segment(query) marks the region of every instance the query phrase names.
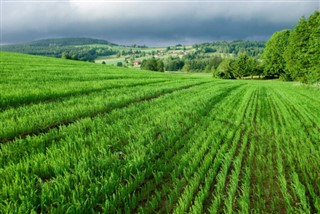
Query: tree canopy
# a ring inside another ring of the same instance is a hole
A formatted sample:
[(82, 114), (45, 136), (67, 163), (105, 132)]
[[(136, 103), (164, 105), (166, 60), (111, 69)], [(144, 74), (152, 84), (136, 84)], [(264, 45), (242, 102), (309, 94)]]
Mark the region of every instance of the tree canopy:
[(141, 64), (141, 69), (149, 70), (153, 71), (157, 71), (164, 72), (164, 64), (162, 60), (160, 59), (150, 58), (152, 59), (144, 59)]
[(291, 79), (312, 84), (320, 82), (320, 11), (316, 11), (308, 18), (302, 17), (292, 31), (286, 30), (274, 33), (270, 40), (266, 43), (266, 47), (263, 56), (266, 74), (277, 75), (282, 75), (286, 77), (283, 79)]
[(320, 12), (318, 10), (307, 19), (303, 17), (299, 20), (298, 24), (295, 27), (289, 38), (289, 43), (285, 53), (286, 66), (287, 72), (293, 79), (298, 80), (302, 82), (309, 83), (314, 83), (320, 81)]
[(273, 34), (266, 44), (266, 46), (263, 54), (264, 64), (264, 71), (265, 75), (278, 76), (278, 78), (281, 74), (285, 73), (286, 63), (284, 56), (284, 53), (288, 45), (288, 43), (291, 32), (290, 30), (282, 30), (284, 31), (277, 32)]

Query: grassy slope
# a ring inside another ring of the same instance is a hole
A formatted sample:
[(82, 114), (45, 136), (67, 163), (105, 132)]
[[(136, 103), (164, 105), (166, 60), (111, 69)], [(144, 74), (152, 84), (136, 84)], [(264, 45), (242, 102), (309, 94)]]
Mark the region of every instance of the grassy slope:
[(267, 212), (275, 213), (294, 212), (313, 213), (320, 212), (319, 196), (320, 192), (320, 152), (319, 142), (320, 130), (320, 90), (313, 88), (307, 88), (277, 81), (243, 81), (214, 80), (198, 75), (177, 75), (121, 68), (103, 65), (1, 52), (1, 65), (0, 94), (1, 98), (0, 125), (0, 212), (60, 212), (87, 213), (103, 211), (108, 213), (125, 211), (151, 213), (158, 212), (180, 213), (187, 211), (195, 213), (212, 212)]

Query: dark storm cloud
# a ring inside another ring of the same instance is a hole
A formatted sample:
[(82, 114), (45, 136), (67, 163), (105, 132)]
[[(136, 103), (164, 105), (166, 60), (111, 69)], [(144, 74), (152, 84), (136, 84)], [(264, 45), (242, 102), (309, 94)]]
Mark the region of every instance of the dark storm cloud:
[(79, 2), (75, 1), (55, 3), (51, 2), (23, 3), (4, 1), (2, 11), (2, 25), (3, 43), (11, 43), (28, 41), (38, 39), (56, 37), (91, 37), (100, 38), (123, 44), (135, 44), (160, 45), (181, 43), (188, 44), (207, 41), (220, 40), (255, 39), (266, 39), (275, 31), (292, 27), (302, 15), (307, 16), (319, 7), (319, 3), (315, 2), (300, 3), (288, 2), (225, 2), (202, 2), (196, 3), (186, 2), (182, 3), (154, 2)]

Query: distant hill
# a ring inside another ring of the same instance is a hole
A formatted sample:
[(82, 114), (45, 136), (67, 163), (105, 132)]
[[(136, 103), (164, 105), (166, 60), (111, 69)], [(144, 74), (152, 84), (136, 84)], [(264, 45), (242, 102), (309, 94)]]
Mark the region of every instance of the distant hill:
[(93, 61), (99, 56), (105, 56), (112, 55), (118, 53), (112, 47), (118, 47), (118, 45), (107, 41), (103, 40), (88, 38), (58, 38), (56, 39), (51, 39), (39, 40), (21, 44), (9, 45), (5, 45), (1, 47), (3, 51), (13, 52), (36, 55), (55, 57), (60, 58), (64, 56), (71, 59), (86, 61)]
[(88, 38), (56, 38), (52, 39), (49, 39), (33, 41), (29, 43), (26, 44), (29, 44), (31, 46), (61, 46), (80, 45), (100, 44), (101, 44), (113, 46), (118, 46), (117, 44), (111, 43), (105, 40), (96, 39)]
[[(263, 51), (265, 46), (265, 41), (235, 41), (229, 42), (223, 41), (199, 44), (195, 44), (192, 46), (187, 46), (179, 45), (160, 48), (149, 48), (146, 46), (139, 46), (135, 45), (131, 46), (123, 46), (115, 44), (105, 40), (86, 38), (58, 38), (52, 39), (39, 40), (21, 44), (1, 46), (3, 51), (53, 57), (77, 60), (111, 64), (115, 65), (119, 62), (126, 66), (132, 66), (135, 59), (139, 59), (141, 61), (147, 58), (157, 57), (163, 59), (166, 64), (174, 64), (176, 65), (166, 69), (172, 71), (181, 70), (186, 61), (194, 61), (189, 65), (196, 65), (197, 68), (192, 69), (192, 71), (203, 71), (211, 59), (215, 57), (235, 57), (239, 54), (246, 53), (250, 56), (259, 57)], [(177, 62), (180, 66), (176, 66)]]

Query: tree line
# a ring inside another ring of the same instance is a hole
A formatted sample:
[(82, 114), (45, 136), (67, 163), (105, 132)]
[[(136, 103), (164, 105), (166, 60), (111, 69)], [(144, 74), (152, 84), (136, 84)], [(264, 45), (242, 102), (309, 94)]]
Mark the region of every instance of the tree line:
[(217, 68), (218, 69), (213, 70), (213, 75), (215, 78), (228, 79), (239, 79), (250, 76), (252, 79), (254, 75), (260, 78), (263, 73), (263, 65), (261, 61), (257, 58), (250, 56), (246, 53), (241, 53), (235, 58), (227, 58), (222, 61)]
[(198, 52), (194, 52), (186, 55), (182, 57), (173, 57), (171, 56), (165, 59), (155, 58), (148, 59), (144, 59), (141, 65), (141, 69), (164, 72), (162, 71), (171, 71), (194, 72), (203, 72), (212, 73), (215, 78), (231, 79), (242, 78), (246, 76), (261, 75), (263, 74), (263, 67), (261, 61), (256, 57), (250, 56), (245, 52), (240, 54), (235, 57), (229, 57), (225, 58), (220, 55), (212, 56), (211, 57)]
[[(170, 57), (164, 60), (156, 59), (150, 59), (144, 60), (143, 65), (150, 64), (158, 64), (162, 61), (163, 65), (159, 71), (165, 71), (206, 72), (212, 72), (215, 78), (234, 79), (257, 76), (265, 78), (279, 78), (286, 81), (292, 80), (312, 84), (319, 84), (320, 80), (320, 12), (316, 11), (308, 18), (302, 17), (293, 30), (284, 30), (274, 33), (266, 43), (262, 42), (254, 42), (238, 41), (230, 43), (225, 42), (207, 43), (193, 46), (197, 51), (186, 55), (181, 58), (177, 57)], [(216, 51), (230, 53), (227, 57), (221, 57), (221, 55), (209, 56), (205, 53)], [(140, 66), (144, 69), (148, 69), (148, 66)], [(150, 66), (156, 71), (157, 66)], [(264, 51), (262, 53), (260, 48), (264, 47), (265, 43)]]
[[(256, 59), (262, 52), (266, 43), (262, 41), (234, 41), (230, 42), (223, 41), (219, 42), (207, 43), (200, 44), (196, 44), (191, 47), (195, 50), (186, 54), (181, 57), (177, 56), (170, 56), (163, 59), (157, 58), (157, 60), (153, 59), (144, 59), (141, 66), (142, 69), (162, 71), (172, 71), (195, 72), (202, 72), (213, 73), (218, 78), (226, 78), (230, 76), (231, 78), (235, 78), (239, 76), (239, 74), (228, 75), (231, 73), (235, 72), (236, 68), (233, 65), (237, 65), (239, 64), (237, 60), (234, 61), (238, 63), (233, 63), (234, 59), (241, 55), (245, 56), (252, 61), (255, 61), (254, 65), (259, 64), (256, 63)], [(174, 47), (168, 47), (166, 51), (173, 50), (185, 50), (185, 47), (179, 44)], [(161, 60), (164, 68), (157, 66), (162, 69), (155, 69), (158, 67), (155, 65), (160, 63)], [(223, 65), (231, 63), (230, 65), (230, 69)], [(223, 61), (224, 64), (219, 68), (219, 66)], [(247, 74), (247, 71), (242, 73)]]
[(238, 55), (242, 53), (246, 53), (250, 56), (257, 56), (264, 52), (263, 51), (265, 46), (265, 41), (247, 41), (240, 40), (236, 41), (229, 42), (225, 41), (220, 41), (209, 43), (197, 44), (193, 45), (193, 48), (202, 53), (220, 53), (233, 54), (234, 56)]
[(246, 53), (242, 53), (233, 58), (227, 58), (223, 60), (216, 70), (213, 71), (216, 78), (229, 78), (227, 79), (242, 78), (248, 76), (262, 76), (265, 78), (279, 78), (285, 81), (292, 81), (292, 80), (310, 84), (319, 84), (320, 80), (320, 11), (316, 11), (308, 18), (302, 17), (296, 25), (293, 30), (284, 30), (274, 33), (266, 43), (263, 53), (257, 56), (251, 56)]
[(308, 18), (302, 17), (294, 28), (293, 30), (285, 30), (274, 33), (267, 43), (263, 56), (265, 68), (265, 72), (269, 74), (278, 76), (284, 80), (293, 80), (311, 84), (319, 84), (320, 80), (320, 11), (316, 11)]

